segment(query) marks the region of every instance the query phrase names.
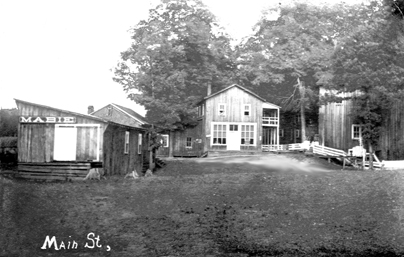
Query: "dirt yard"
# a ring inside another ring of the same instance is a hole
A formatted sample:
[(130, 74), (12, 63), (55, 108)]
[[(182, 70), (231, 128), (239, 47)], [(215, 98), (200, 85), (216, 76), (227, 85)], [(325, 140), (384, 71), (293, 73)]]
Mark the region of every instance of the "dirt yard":
[(45, 183), (18, 181), (0, 177), (0, 256), (319, 256), (404, 256), (404, 177), (400, 171), (365, 171), (349, 170), (341, 171), (341, 167), (316, 158), (298, 154), (281, 155), (269, 154), (260, 156), (230, 157), (198, 159), (171, 159), (165, 168), (158, 171), (154, 176), (137, 180), (120, 177), (113, 177), (100, 181), (56, 183)]

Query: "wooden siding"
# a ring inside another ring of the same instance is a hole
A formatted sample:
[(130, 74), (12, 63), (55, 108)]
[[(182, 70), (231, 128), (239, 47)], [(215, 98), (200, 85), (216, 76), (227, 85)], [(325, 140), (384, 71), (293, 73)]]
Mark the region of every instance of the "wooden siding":
[[(105, 107), (98, 110), (91, 114), (93, 115), (104, 119), (110, 121), (112, 121), (119, 124), (123, 124), (129, 126), (137, 127), (141, 127), (141, 123), (127, 115), (113, 106), (109, 105)], [(109, 114), (108, 108), (111, 108), (110, 115)]]
[[(353, 122), (352, 107), (352, 100), (345, 100), (340, 103), (329, 103), (320, 107), (319, 122), (319, 135), (324, 141), (325, 146), (344, 150), (346, 151), (355, 146), (359, 145), (359, 141), (352, 139), (352, 126)], [(375, 150), (379, 158), (385, 160), (404, 160), (404, 105), (402, 101), (397, 101), (393, 106), (386, 118), (385, 123), (382, 127), (378, 144)]]
[[(202, 124), (200, 121), (197, 126), (193, 127), (189, 127), (184, 130), (180, 130), (172, 131), (169, 135), (169, 145), (173, 145), (172, 146), (173, 151), (172, 156), (177, 157), (198, 157), (202, 155), (204, 151), (203, 147)], [(157, 153), (158, 156), (169, 156), (170, 147), (160, 147)], [(186, 146), (188, 136), (191, 138), (191, 147)]]
[[(19, 150), (18, 161), (27, 163), (34, 162), (53, 162), (55, 124), (42, 124), (20, 123), (19, 126), (18, 149)], [(98, 135), (94, 130), (82, 127), (78, 127), (76, 157), (78, 161), (93, 159), (97, 159), (95, 155), (96, 151), (94, 141)], [(61, 116), (70, 117), (74, 116), (72, 113), (59, 110), (17, 102), (20, 116), (37, 116), (44, 117), (48, 116), (57, 117)], [(75, 116), (77, 122), (70, 125), (87, 124), (100, 124), (100, 134), (102, 135), (107, 124), (91, 117)], [(100, 161), (102, 158), (102, 151), (103, 137), (100, 135), (99, 150)]]
[(382, 128), (378, 146), (377, 148), (378, 154), (380, 159), (389, 160), (404, 160), (404, 105), (403, 101), (396, 101), (393, 106), (389, 115), (386, 120), (386, 125)]
[[(256, 123), (257, 124), (255, 140), (257, 142), (255, 147), (248, 146), (248, 148), (261, 149), (261, 142), (260, 137), (262, 134), (262, 119), (263, 109), (262, 107), (263, 101), (252, 95), (236, 87), (234, 87), (206, 100), (204, 123), (204, 135), (210, 135), (211, 137), (206, 137), (204, 142), (205, 150), (219, 150), (223, 149), (223, 146), (210, 146), (212, 136), (211, 126), (212, 122)], [(220, 103), (225, 104), (226, 106), (226, 116), (220, 116), (218, 112)], [(251, 107), (249, 116), (245, 116), (243, 112), (244, 104), (249, 104)]]
[[(183, 131), (175, 131), (171, 133), (174, 141), (173, 142), (173, 156), (198, 156), (198, 157), (202, 155), (203, 151), (202, 137), (201, 132), (201, 126), (195, 126), (197, 127), (188, 128)], [(188, 148), (186, 146), (187, 138), (191, 138), (191, 146), (192, 147)], [(200, 140), (202, 141), (200, 142), (196, 142)]]
[(352, 108), (352, 100), (345, 100), (340, 103), (329, 103), (320, 107), (319, 122), (319, 135), (321, 139), (321, 143), (324, 142), (324, 145), (328, 147), (340, 149), (346, 151), (351, 148), (355, 146), (359, 145), (359, 141), (352, 139), (352, 135), (351, 128), (353, 123), (351, 114)]
[[(124, 127), (109, 125), (105, 131), (104, 136), (105, 139), (104, 144), (104, 165), (103, 165), (105, 174), (110, 175), (123, 175), (135, 170), (140, 174), (143, 164), (143, 158), (145, 153), (144, 148), (147, 144), (144, 132), (136, 129), (129, 129)], [(129, 151), (126, 155), (124, 152), (125, 138), (125, 132), (129, 130)], [(138, 154), (138, 133), (142, 134), (142, 150), (141, 154)]]

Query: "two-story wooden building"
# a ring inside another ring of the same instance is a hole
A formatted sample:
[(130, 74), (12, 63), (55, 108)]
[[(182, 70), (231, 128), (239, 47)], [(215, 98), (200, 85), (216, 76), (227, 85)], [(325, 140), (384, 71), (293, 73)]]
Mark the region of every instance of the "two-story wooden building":
[[(344, 100), (336, 102), (328, 102), (321, 105), (319, 112), (319, 134), (321, 143), (328, 147), (336, 148), (346, 151), (354, 147), (361, 145), (362, 132), (362, 128), (361, 124), (356, 123), (354, 119), (354, 103), (351, 97), (355, 94), (351, 92), (342, 92), (336, 95)], [(379, 158), (385, 160), (404, 160), (404, 105), (402, 101), (397, 100), (392, 106), (391, 110), (386, 115), (384, 125), (381, 127), (380, 136), (377, 146), (374, 150)], [(319, 94), (323, 96), (327, 94), (333, 95), (336, 92), (321, 88)]]
[(83, 178), (88, 172), (90, 168), (102, 168), (105, 175), (125, 174), (134, 170), (141, 171), (143, 166), (143, 157), (147, 151), (147, 139), (143, 128), (121, 124), (88, 114), (82, 114), (20, 100), (15, 100), (19, 111), (20, 119), (18, 130), (18, 172), (21, 177), (44, 179), (57, 179), (61, 180), (79, 178)]
[(165, 144), (159, 151), (159, 155), (170, 155), (170, 148), (173, 156), (200, 156), (207, 153), (229, 151), (262, 151), (262, 147), (275, 148), (279, 147), (279, 106), (270, 103), (261, 97), (249, 90), (241, 86), (235, 84), (212, 94), (208, 94), (202, 101), (197, 104), (198, 112), (198, 125), (194, 127), (164, 135), (165, 139)]

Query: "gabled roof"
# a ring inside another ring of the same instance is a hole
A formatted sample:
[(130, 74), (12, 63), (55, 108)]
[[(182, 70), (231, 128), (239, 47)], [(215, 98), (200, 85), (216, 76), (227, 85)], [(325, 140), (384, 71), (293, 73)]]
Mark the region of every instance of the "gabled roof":
[(108, 121), (98, 117), (91, 115), (78, 113), (70, 111), (57, 108), (39, 104), (34, 103), (21, 100), (17, 99), (13, 99), (15, 100), (17, 104), (20, 103), (31, 105), (43, 108), (51, 109), (57, 111), (64, 112), (69, 114), (86, 118), (91, 119), (98, 121), (102, 121), (103, 122), (108, 123)]
[[(204, 100), (206, 100), (212, 97), (222, 93), (234, 87), (236, 87), (250, 94), (264, 102), (263, 108), (281, 108), (281, 107), (271, 103), (267, 102), (266, 100), (250, 90), (243, 87), (239, 85), (235, 84), (232, 85), (221, 90), (208, 96), (204, 97)], [(203, 100), (200, 102), (199, 102), (200, 104)]]
[(205, 100), (222, 93), (232, 88), (236, 87), (246, 92), (263, 101), (264, 102), (266, 102), (267, 101), (263, 98), (259, 96), (253, 92), (239, 85), (235, 84), (232, 85), (221, 90), (217, 92), (207, 96), (204, 98)]
[(129, 108), (124, 107), (116, 104), (111, 103), (112, 107), (113, 106), (124, 113), (136, 120), (142, 124), (146, 124), (148, 123), (146, 119), (142, 116), (133, 110)]

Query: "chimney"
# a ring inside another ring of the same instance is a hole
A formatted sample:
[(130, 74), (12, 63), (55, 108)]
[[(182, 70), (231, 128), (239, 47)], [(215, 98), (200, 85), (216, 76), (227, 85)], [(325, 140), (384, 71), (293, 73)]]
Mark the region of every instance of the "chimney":
[(89, 107), (88, 105), (88, 109), (87, 113), (90, 114), (94, 112), (94, 106), (90, 105)]
[(212, 84), (208, 83), (207, 88), (207, 96), (211, 95), (211, 85)]

